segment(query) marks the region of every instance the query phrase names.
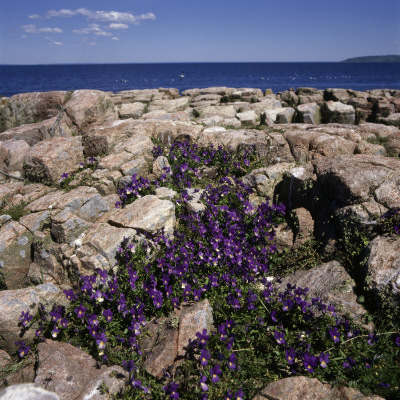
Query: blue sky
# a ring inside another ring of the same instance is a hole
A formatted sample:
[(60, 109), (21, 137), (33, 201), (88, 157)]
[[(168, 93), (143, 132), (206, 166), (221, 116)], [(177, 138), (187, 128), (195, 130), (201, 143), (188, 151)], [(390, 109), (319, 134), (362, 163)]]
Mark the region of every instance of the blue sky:
[(400, 54), (400, 0), (241, 0), (118, 0), (114, 1), (98, 0), (0, 0), (0, 64), (101, 63), (243, 61), (339, 61), (349, 57), (371, 55)]

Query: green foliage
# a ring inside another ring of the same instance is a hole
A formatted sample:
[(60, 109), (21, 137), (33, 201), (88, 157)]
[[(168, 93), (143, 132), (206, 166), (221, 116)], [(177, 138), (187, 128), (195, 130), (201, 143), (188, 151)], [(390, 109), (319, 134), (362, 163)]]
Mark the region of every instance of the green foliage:
[(0, 209), (0, 215), (5, 214), (10, 215), (13, 220), (15, 221), (19, 221), (19, 219), (23, 216), (28, 214), (29, 212), (25, 210), (25, 207), (29, 204), (26, 202), (22, 201), (18, 203), (10, 205), (7, 201), (7, 199), (5, 198), (2, 205)]

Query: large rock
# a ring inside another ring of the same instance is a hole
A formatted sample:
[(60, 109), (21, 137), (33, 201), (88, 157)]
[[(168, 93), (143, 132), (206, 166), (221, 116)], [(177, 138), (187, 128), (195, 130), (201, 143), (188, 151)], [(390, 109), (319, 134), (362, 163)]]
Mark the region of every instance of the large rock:
[(175, 207), (173, 203), (167, 200), (161, 200), (156, 196), (152, 195), (148, 195), (134, 201), (134, 202), (126, 206), (123, 209), (115, 210), (108, 220), (110, 224), (121, 227), (137, 229), (138, 231), (142, 231), (154, 233), (162, 229), (164, 229), (167, 234), (172, 234), (175, 227)]
[(26, 279), (31, 261), (31, 256), (32, 234), (22, 225), (15, 221), (11, 221), (0, 229), (0, 270), (1, 278), (8, 289), (15, 289), (23, 287), (26, 283)]
[(2, 104), (0, 107), (0, 132), (24, 124), (29, 124), (49, 119), (57, 115), (60, 110), (60, 107), (68, 97), (68, 92), (62, 91), (50, 91), (48, 92), (38, 92), (18, 94), (9, 98), (3, 99)]
[(147, 332), (141, 339), (141, 346), (143, 350), (148, 356), (144, 364), (146, 371), (152, 375), (158, 378), (162, 377), (164, 370), (171, 366), (175, 368), (182, 360), (185, 356), (189, 344), (191, 340), (197, 340), (196, 333), (201, 332), (205, 329), (211, 334), (213, 327), (212, 309), (207, 299), (193, 305), (185, 304), (180, 309), (175, 311), (169, 318), (161, 318), (147, 326)]
[(70, 100), (66, 103), (65, 108), (68, 115), (72, 121), (80, 130), (84, 130), (89, 125), (98, 122), (104, 121), (108, 118), (115, 118), (114, 104), (111, 99), (106, 93), (96, 90), (77, 90), (73, 92)]
[(302, 104), (296, 107), (296, 116), (295, 118), (296, 122), (311, 124), (318, 124), (321, 122), (320, 107), (315, 103), (308, 103), (306, 104)]
[(369, 289), (376, 294), (382, 294), (394, 296), (400, 303), (400, 238), (392, 238), (379, 236), (372, 240), (368, 247), (368, 252), (369, 256), (365, 272), (366, 276), (365, 280)]
[(272, 163), (287, 162), (292, 162), (294, 159), (290, 151), (288, 144), (282, 135), (274, 132), (270, 133), (266, 133), (261, 131), (248, 129), (244, 130), (226, 130), (223, 128), (216, 127), (214, 128), (207, 128), (201, 133), (198, 144), (205, 147), (212, 143), (216, 148), (220, 145), (226, 147), (230, 146), (235, 150), (242, 148), (255, 148), (256, 151), (264, 165), (268, 165)]
[(266, 197), (270, 199), (274, 199), (274, 192), (276, 187), (282, 180), (285, 173), (296, 165), (289, 163), (278, 163), (268, 167), (256, 169), (252, 171), (242, 179), (244, 183), (250, 186), (255, 189), (258, 195)]
[(72, 136), (74, 129), (70, 127), (71, 123), (68, 119), (64, 117), (58, 122), (57, 116), (53, 118), (35, 123), (23, 125), (10, 129), (0, 133), (0, 141), (9, 140), (24, 140), (31, 146), (32, 146), (41, 141), (53, 137), (64, 136)]
[(318, 131), (310, 130), (295, 130), (286, 132), (284, 135), (290, 147), (292, 153), (297, 162), (306, 162), (316, 158), (320, 158), (320, 156), (331, 157), (342, 154), (353, 154), (356, 148), (356, 144), (353, 141), (347, 140), (339, 136), (333, 136)]
[[(10, 290), (0, 291), (0, 348), (10, 353), (16, 351), (15, 342), (21, 340), (21, 326), (19, 324), (19, 320), (22, 311), (26, 312), (30, 311), (31, 315), (35, 315), (38, 310), (39, 304), (42, 303), (47, 311), (51, 311), (52, 306), (55, 304), (66, 305), (67, 301), (62, 291), (55, 285), (51, 283), (47, 283), (32, 287), (15, 290)], [(23, 334), (22, 340), (28, 340), (34, 337), (35, 333), (34, 329), (30, 329)]]
[[(400, 169), (400, 160), (375, 156), (359, 155), (342, 155), (336, 157), (320, 159), (314, 162), (314, 166), (319, 182), (322, 186), (325, 193), (345, 205), (369, 201), (373, 198), (388, 208), (399, 206), (400, 190), (398, 183), (398, 172)], [(390, 197), (384, 191), (390, 188)]]
[(100, 387), (103, 383), (107, 386), (109, 394), (114, 394), (122, 392), (128, 379), (127, 375), (121, 367), (117, 366), (108, 367), (103, 365), (99, 368), (96, 360), (89, 355), (68, 343), (57, 342), (50, 340), (38, 344), (38, 364), (35, 383), (43, 387), (56, 393), (61, 400), (81, 400), (86, 399), (101, 400), (105, 400), (109, 398), (108, 393), (102, 393)]
[(94, 222), (104, 214), (110, 210), (110, 206), (105, 198), (102, 197), (95, 188), (86, 186), (81, 186), (68, 192), (68, 195), (61, 191), (54, 192), (46, 195), (34, 201), (25, 208), (27, 211), (34, 212), (38, 212), (48, 210), (63, 210), (68, 211), (89, 222)]
[(59, 181), (63, 173), (70, 173), (77, 170), (79, 166), (84, 160), (82, 143), (80, 137), (64, 138), (59, 137), (43, 141), (33, 146), (25, 159), (24, 168), (25, 177), (32, 181), (45, 181), (53, 184)]
[(0, 400), (60, 400), (60, 397), (55, 393), (49, 391), (35, 384), (29, 383), (22, 384), (18, 384), (10, 386), (1, 391), (0, 392)]
[(159, 109), (165, 110), (167, 113), (176, 112), (182, 110), (183, 110), (188, 107), (190, 102), (190, 98), (188, 97), (183, 97), (179, 98), (170, 100), (156, 100), (152, 102), (149, 108), (150, 111), (154, 110)]
[(0, 157), (0, 170), (10, 173), (17, 171), (22, 172), (23, 162), (30, 149), (30, 147), (26, 141), (22, 140), (8, 140), (4, 141), (0, 141), (0, 154), (7, 153), (7, 157), (3, 160)]
[(116, 253), (124, 238), (134, 238), (136, 233), (134, 229), (123, 227), (123, 228), (112, 226), (107, 223), (102, 222), (94, 225), (82, 235), (82, 239), (80, 241), (83, 246), (77, 249), (77, 254), (82, 264), (83, 272), (89, 272), (97, 268), (104, 268), (108, 270), (114, 266), (116, 262)]
[(118, 115), (120, 119), (137, 118), (141, 117), (143, 114), (145, 110), (146, 106), (144, 103), (138, 102), (134, 102), (136, 103), (127, 103), (121, 104), (121, 105), (118, 109)]
[(348, 312), (357, 322), (362, 322), (362, 318), (366, 312), (357, 302), (357, 296), (355, 292), (355, 283), (340, 263), (336, 261), (333, 261), (317, 266), (307, 271), (301, 270), (292, 275), (285, 277), (279, 285), (279, 290), (284, 291), (288, 283), (293, 284), (303, 288), (308, 287), (309, 289), (308, 296), (310, 299), (314, 297), (320, 297), (325, 304), (334, 304), (337, 310), (344, 315)]
[(324, 384), (314, 378), (309, 378), (302, 376), (298, 376), (281, 379), (271, 383), (252, 399), (255, 400), (310, 400), (384, 400), (382, 397), (374, 395), (364, 395), (357, 389), (343, 387), (333, 386), (329, 384)]
[(326, 101), (321, 110), (323, 118), (323, 122), (328, 123), (328, 122), (332, 123), (355, 124), (355, 110), (351, 105), (347, 105), (342, 103), (338, 101)]
[(234, 107), (230, 105), (225, 105), (227, 106), (209, 106), (202, 109), (200, 114), (202, 118), (206, 118), (215, 116), (219, 116), (225, 119), (231, 118), (235, 118), (236, 114), (236, 111)]

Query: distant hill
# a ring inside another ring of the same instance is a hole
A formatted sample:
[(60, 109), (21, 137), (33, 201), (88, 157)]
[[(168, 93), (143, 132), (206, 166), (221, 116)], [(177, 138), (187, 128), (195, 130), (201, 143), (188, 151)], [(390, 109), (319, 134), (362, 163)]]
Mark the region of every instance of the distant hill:
[(343, 61), (341, 62), (348, 63), (400, 63), (400, 55), (388, 55), (384, 56), (369, 56), (350, 58)]

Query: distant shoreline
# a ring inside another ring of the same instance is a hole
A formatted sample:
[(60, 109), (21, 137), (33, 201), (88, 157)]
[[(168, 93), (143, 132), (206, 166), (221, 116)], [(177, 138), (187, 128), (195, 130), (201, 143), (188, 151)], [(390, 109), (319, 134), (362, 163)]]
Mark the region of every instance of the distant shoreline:
[(359, 57), (349, 58), (345, 60), (341, 61), (344, 63), (400, 63), (400, 55), (387, 55), (385, 56), (369, 56)]

